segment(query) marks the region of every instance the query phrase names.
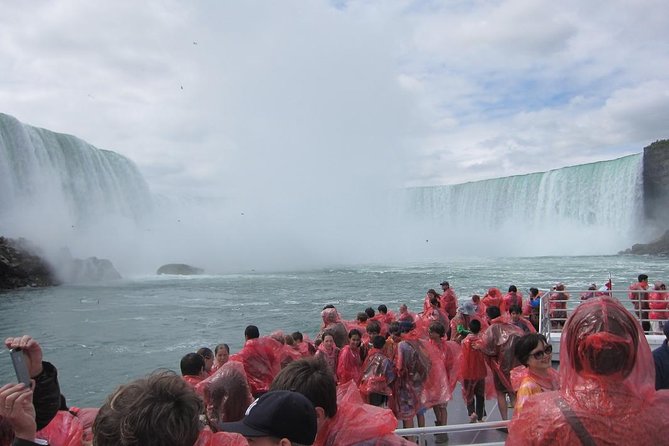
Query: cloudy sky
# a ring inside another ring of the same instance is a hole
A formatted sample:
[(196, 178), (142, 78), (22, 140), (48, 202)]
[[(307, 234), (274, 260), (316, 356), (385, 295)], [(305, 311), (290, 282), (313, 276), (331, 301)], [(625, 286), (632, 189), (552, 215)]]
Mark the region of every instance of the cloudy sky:
[(136, 162), (154, 191), (214, 197), (228, 196), (252, 187), (269, 189), (280, 182), (286, 194), (318, 186), (318, 195), (343, 188), (354, 194), (360, 185), (391, 186), (448, 184), (537, 171), (634, 154), (656, 139), (669, 138), (669, 4), (666, 0), (548, 1), (533, 0), (361, 1), (124, 1), (0, 1), (0, 111), (32, 125), (79, 136), (95, 146), (119, 152)]

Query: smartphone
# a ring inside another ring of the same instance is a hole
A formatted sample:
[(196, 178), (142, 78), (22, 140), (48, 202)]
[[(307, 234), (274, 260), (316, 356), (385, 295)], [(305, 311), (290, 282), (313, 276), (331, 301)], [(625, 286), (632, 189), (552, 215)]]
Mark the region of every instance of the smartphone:
[(15, 349), (10, 349), (10, 354), (18, 382), (23, 383), (29, 388), (31, 387), (30, 377), (23, 352), (19, 347)]

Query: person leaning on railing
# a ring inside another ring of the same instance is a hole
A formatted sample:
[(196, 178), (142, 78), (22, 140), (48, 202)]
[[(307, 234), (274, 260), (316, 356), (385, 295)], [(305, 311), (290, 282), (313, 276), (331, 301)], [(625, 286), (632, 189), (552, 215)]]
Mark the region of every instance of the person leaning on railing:
[(637, 283), (630, 284), (628, 296), (632, 302), (635, 309), (635, 313), (641, 322), (642, 326), (644, 332), (649, 332), (651, 329), (650, 322), (648, 319), (649, 314), (648, 313), (649, 308), (648, 295), (646, 292), (649, 286), (648, 281), (648, 276), (645, 274), (639, 274)]
[(667, 319), (669, 319), (669, 297), (666, 291), (666, 285), (662, 282), (659, 281), (654, 283), (654, 292), (650, 293), (648, 298), (650, 311), (649, 316), (651, 328), (653, 334), (662, 334), (664, 326), (668, 324)]

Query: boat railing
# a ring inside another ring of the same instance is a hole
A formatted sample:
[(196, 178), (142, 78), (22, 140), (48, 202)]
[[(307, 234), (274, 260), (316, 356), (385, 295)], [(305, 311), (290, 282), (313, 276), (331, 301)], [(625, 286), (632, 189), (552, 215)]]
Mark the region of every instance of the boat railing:
[[(665, 305), (665, 308), (652, 308), (651, 304), (658, 302), (649, 298), (651, 293), (665, 294), (665, 300), (660, 302), (669, 302), (668, 290), (635, 290), (621, 289), (619, 290), (566, 290), (562, 291), (554, 290), (540, 290), (539, 321), (539, 333), (544, 334), (549, 341), (552, 333), (561, 332), (563, 326), (569, 316), (579, 304), (593, 297), (606, 296), (614, 297), (626, 307), (641, 323), (646, 335), (663, 334), (649, 326), (651, 322), (659, 320), (669, 321), (669, 305)], [(656, 319), (650, 319), (650, 312), (661, 315)], [(561, 296), (566, 296), (566, 299), (560, 299)]]
[[(451, 425), (396, 429), (395, 434), (405, 437), (418, 437), (418, 445), (426, 445), (429, 437), (438, 434), (442, 434), (476, 432), (487, 430), (494, 430), (507, 429), (510, 421), (490, 421), (474, 423), (460, 424)], [(469, 445), (473, 444), (491, 446), (504, 444), (503, 440), (502, 442), (467, 443)]]

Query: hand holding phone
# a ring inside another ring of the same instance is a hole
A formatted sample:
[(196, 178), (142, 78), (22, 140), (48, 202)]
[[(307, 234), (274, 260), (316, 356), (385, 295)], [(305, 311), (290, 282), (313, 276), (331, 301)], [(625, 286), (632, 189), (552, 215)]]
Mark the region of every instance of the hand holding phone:
[(16, 375), (18, 382), (25, 384), (27, 388), (31, 387), (30, 375), (28, 370), (23, 352), (20, 348), (10, 349), (10, 354)]

